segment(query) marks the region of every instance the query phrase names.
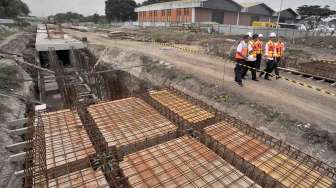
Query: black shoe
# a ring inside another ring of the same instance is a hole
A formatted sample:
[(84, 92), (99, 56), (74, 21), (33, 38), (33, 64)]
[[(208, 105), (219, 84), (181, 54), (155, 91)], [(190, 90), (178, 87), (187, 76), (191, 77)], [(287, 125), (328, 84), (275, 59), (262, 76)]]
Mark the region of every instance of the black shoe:
[(258, 82), (260, 80), (256, 79), (252, 79), (253, 81), (257, 81)]
[(280, 76), (276, 76), (276, 80), (280, 79), (281, 77)]
[(269, 78), (265, 78), (263, 79), (271, 81), (271, 79)]
[(243, 83), (241, 82), (236, 82), (239, 86), (243, 87)]

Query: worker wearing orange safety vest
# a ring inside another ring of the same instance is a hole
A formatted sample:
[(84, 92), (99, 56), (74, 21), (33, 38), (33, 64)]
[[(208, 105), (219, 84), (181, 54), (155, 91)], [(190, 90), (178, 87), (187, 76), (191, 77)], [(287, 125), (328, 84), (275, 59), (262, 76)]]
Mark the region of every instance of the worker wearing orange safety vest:
[(277, 39), (279, 40), (275, 43), (275, 51), (276, 51), (275, 55), (275, 59), (273, 67), (273, 71), (274, 70), (276, 75), (276, 79), (280, 78), (279, 76), (279, 72), (278, 67), (283, 57), (284, 57), (285, 45), (283, 41), (284, 38), (285, 37), (281, 36)]
[(248, 54), (248, 45), (247, 43), (249, 39), (249, 35), (245, 35), (239, 44), (237, 48), (235, 56), (236, 62), (237, 62), (234, 70), (235, 74), (235, 82), (236, 82), (241, 86), (243, 86), (242, 81), (242, 77), (243, 65), (247, 64), (246, 63), (247, 58)]
[(258, 37), (258, 39), (256, 43), (257, 53), (256, 62), (256, 66), (255, 64), (256, 69), (260, 70), (260, 66), (261, 64), (264, 46), (263, 39), (263, 34), (259, 34)]
[(265, 54), (264, 54), (267, 61), (265, 70), (264, 71), (260, 73), (260, 78), (266, 72), (264, 79), (269, 80), (269, 75), (272, 73), (274, 66), (276, 54), (276, 34), (274, 33), (270, 33), (269, 40), (266, 44), (265, 47)]
[(249, 69), (250, 70), (252, 74), (252, 80), (257, 81), (258, 81), (256, 77), (256, 69), (257, 51), (258, 50), (257, 45), (258, 36), (259, 35), (255, 34), (252, 36), (252, 40), (249, 41), (248, 46), (248, 55), (247, 59), (246, 64), (247, 67), (243, 67), (242, 77), (244, 80), (247, 73)]

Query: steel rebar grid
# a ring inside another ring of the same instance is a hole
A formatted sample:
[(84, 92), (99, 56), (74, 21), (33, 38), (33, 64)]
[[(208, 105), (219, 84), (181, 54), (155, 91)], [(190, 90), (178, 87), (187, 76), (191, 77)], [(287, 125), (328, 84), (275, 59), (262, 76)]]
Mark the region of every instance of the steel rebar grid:
[[(140, 99), (133, 97), (116, 101), (102, 103), (89, 106), (88, 111), (99, 131), (102, 134), (109, 149), (115, 147), (119, 155), (123, 155), (141, 149), (147, 146), (143, 143), (148, 143), (157, 137), (163, 137), (168, 139), (177, 138), (177, 127), (162, 116), (146, 103)], [(167, 135), (171, 136), (166, 137)]]
[(63, 175), (69, 174), (78, 170), (90, 167), (90, 158), (94, 156), (95, 152), (93, 147), (85, 130), (82, 125), (76, 112), (72, 112), (69, 110), (64, 110), (50, 113), (38, 113), (36, 123), (34, 134), (32, 155), (30, 155), (30, 161), (32, 161), (32, 166), (26, 167), (31, 172), (25, 176), (28, 177), (32, 177), (32, 184), (31, 186), (27, 184), (27, 187), (44, 187), (48, 185), (48, 181)]
[[(333, 187), (333, 179), (327, 175), (328, 171), (320, 172), (314, 168), (317, 164), (313, 167), (307, 165), (306, 163), (310, 161), (310, 156), (305, 155), (305, 157), (300, 159), (288, 153), (288, 149), (284, 147), (280, 148), (277, 150), (257, 139), (243, 132), (234, 126), (238, 122), (226, 122), (224, 121), (205, 128), (203, 138), (203, 142), (210, 147), (223, 155), (225, 159), (232, 161), (236, 167), (242, 170), (248, 168), (253, 169), (253, 172), (249, 171), (250, 177), (257, 182), (263, 185), (270, 185), (266, 180), (273, 179), (275, 184), (287, 187)], [(266, 177), (256, 176), (256, 174), (260, 174), (269, 176), (269, 178)], [(237, 163), (233, 160), (240, 161)]]
[(150, 93), (150, 97), (157, 101), (167, 108), (175, 113), (183, 119), (188, 122), (191, 127), (188, 129), (194, 129), (201, 130), (205, 127), (211, 124), (215, 123), (216, 110), (193, 98), (180, 92), (177, 92), (177, 90), (169, 89), (167, 90), (155, 91)]
[(128, 178), (131, 186), (136, 187), (260, 187), (251, 180), (203, 145), (192, 138), (187, 136), (185, 136), (151, 147), (126, 156), (124, 158), (120, 165), (125, 174)]

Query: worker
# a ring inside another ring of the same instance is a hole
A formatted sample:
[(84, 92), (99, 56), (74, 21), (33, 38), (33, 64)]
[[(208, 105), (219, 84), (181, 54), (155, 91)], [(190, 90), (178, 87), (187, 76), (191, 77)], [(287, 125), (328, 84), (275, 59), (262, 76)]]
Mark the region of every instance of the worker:
[(246, 63), (246, 61), (248, 53), (248, 44), (247, 44), (249, 39), (249, 35), (244, 35), (237, 48), (235, 57), (236, 61), (236, 65), (234, 70), (235, 72), (235, 82), (236, 82), (241, 86), (243, 86), (242, 81), (242, 75), (243, 67)]
[(258, 37), (258, 39), (256, 43), (257, 52), (256, 63), (255, 65), (256, 69), (260, 70), (260, 69), (262, 58), (264, 46), (263, 41), (263, 34), (259, 34)]
[(246, 63), (246, 67), (243, 67), (242, 77), (244, 80), (247, 73), (249, 69), (250, 70), (252, 74), (252, 80), (257, 81), (258, 81), (256, 77), (256, 70), (257, 46), (258, 35), (256, 34), (255, 33), (252, 37), (252, 41), (251, 39), (248, 43), (248, 55)]
[(275, 50), (276, 34), (274, 33), (270, 33), (269, 37), (269, 41), (266, 43), (265, 48), (265, 54), (264, 54), (267, 61), (266, 63), (266, 67), (264, 71), (260, 73), (260, 77), (262, 77), (266, 72), (264, 79), (269, 80), (270, 80), (269, 77), (273, 70), (274, 66), (275, 57), (276, 49)]
[(278, 40), (275, 44), (276, 53), (275, 54), (275, 59), (273, 67), (273, 71), (274, 70), (276, 75), (276, 79), (279, 79), (280, 78), (279, 73), (278, 66), (280, 65), (281, 61), (283, 58), (284, 57), (285, 45), (283, 41), (284, 41), (284, 37), (279, 35)]

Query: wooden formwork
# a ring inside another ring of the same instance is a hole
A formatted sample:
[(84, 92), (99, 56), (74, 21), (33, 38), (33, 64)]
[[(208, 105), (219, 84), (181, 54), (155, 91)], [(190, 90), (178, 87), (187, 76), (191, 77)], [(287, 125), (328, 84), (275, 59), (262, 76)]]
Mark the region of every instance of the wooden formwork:
[(133, 97), (110, 102), (106, 102), (89, 106), (88, 109), (89, 114), (92, 118), (96, 126), (107, 144), (108, 148), (112, 148), (116, 147), (117, 152), (122, 155), (142, 149), (151, 145), (157, 144), (177, 137), (177, 127), (172, 123), (161, 115), (154, 109), (142, 100), (138, 98)]
[(190, 97), (175, 90), (170, 89), (168, 90), (154, 91), (150, 92), (150, 97), (157, 101), (170, 110), (175, 113), (189, 123), (190, 127), (189, 128), (200, 130), (205, 127), (213, 123), (215, 119), (215, 111), (207, 109), (204, 104), (197, 104), (196, 100)]
[(120, 166), (132, 187), (261, 187), (244, 175), (209, 149), (194, 139), (188, 136), (184, 136), (140, 151), (135, 153), (125, 156)]
[[(254, 166), (256, 171), (250, 175), (255, 175), (259, 172), (268, 176), (275, 182), (274, 185), (286, 187), (300, 187), (304, 188), (313, 187), (332, 187), (334, 186), (332, 177), (328, 176), (328, 171), (320, 172), (312, 166), (308, 166), (309, 156), (300, 159), (286, 152), (286, 150), (279, 148), (279, 150), (268, 145), (266, 140), (262, 141), (242, 131), (234, 126), (233, 122), (223, 121), (204, 129), (204, 142), (215, 150), (220, 151), (216, 146), (221, 145), (225, 147), (225, 149), (221, 151), (226, 159), (229, 155), (232, 158), (241, 159), (239, 166), (242, 167), (242, 163), (246, 162), (250, 165)], [(260, 182), (264, 181), (259, 179)]]

